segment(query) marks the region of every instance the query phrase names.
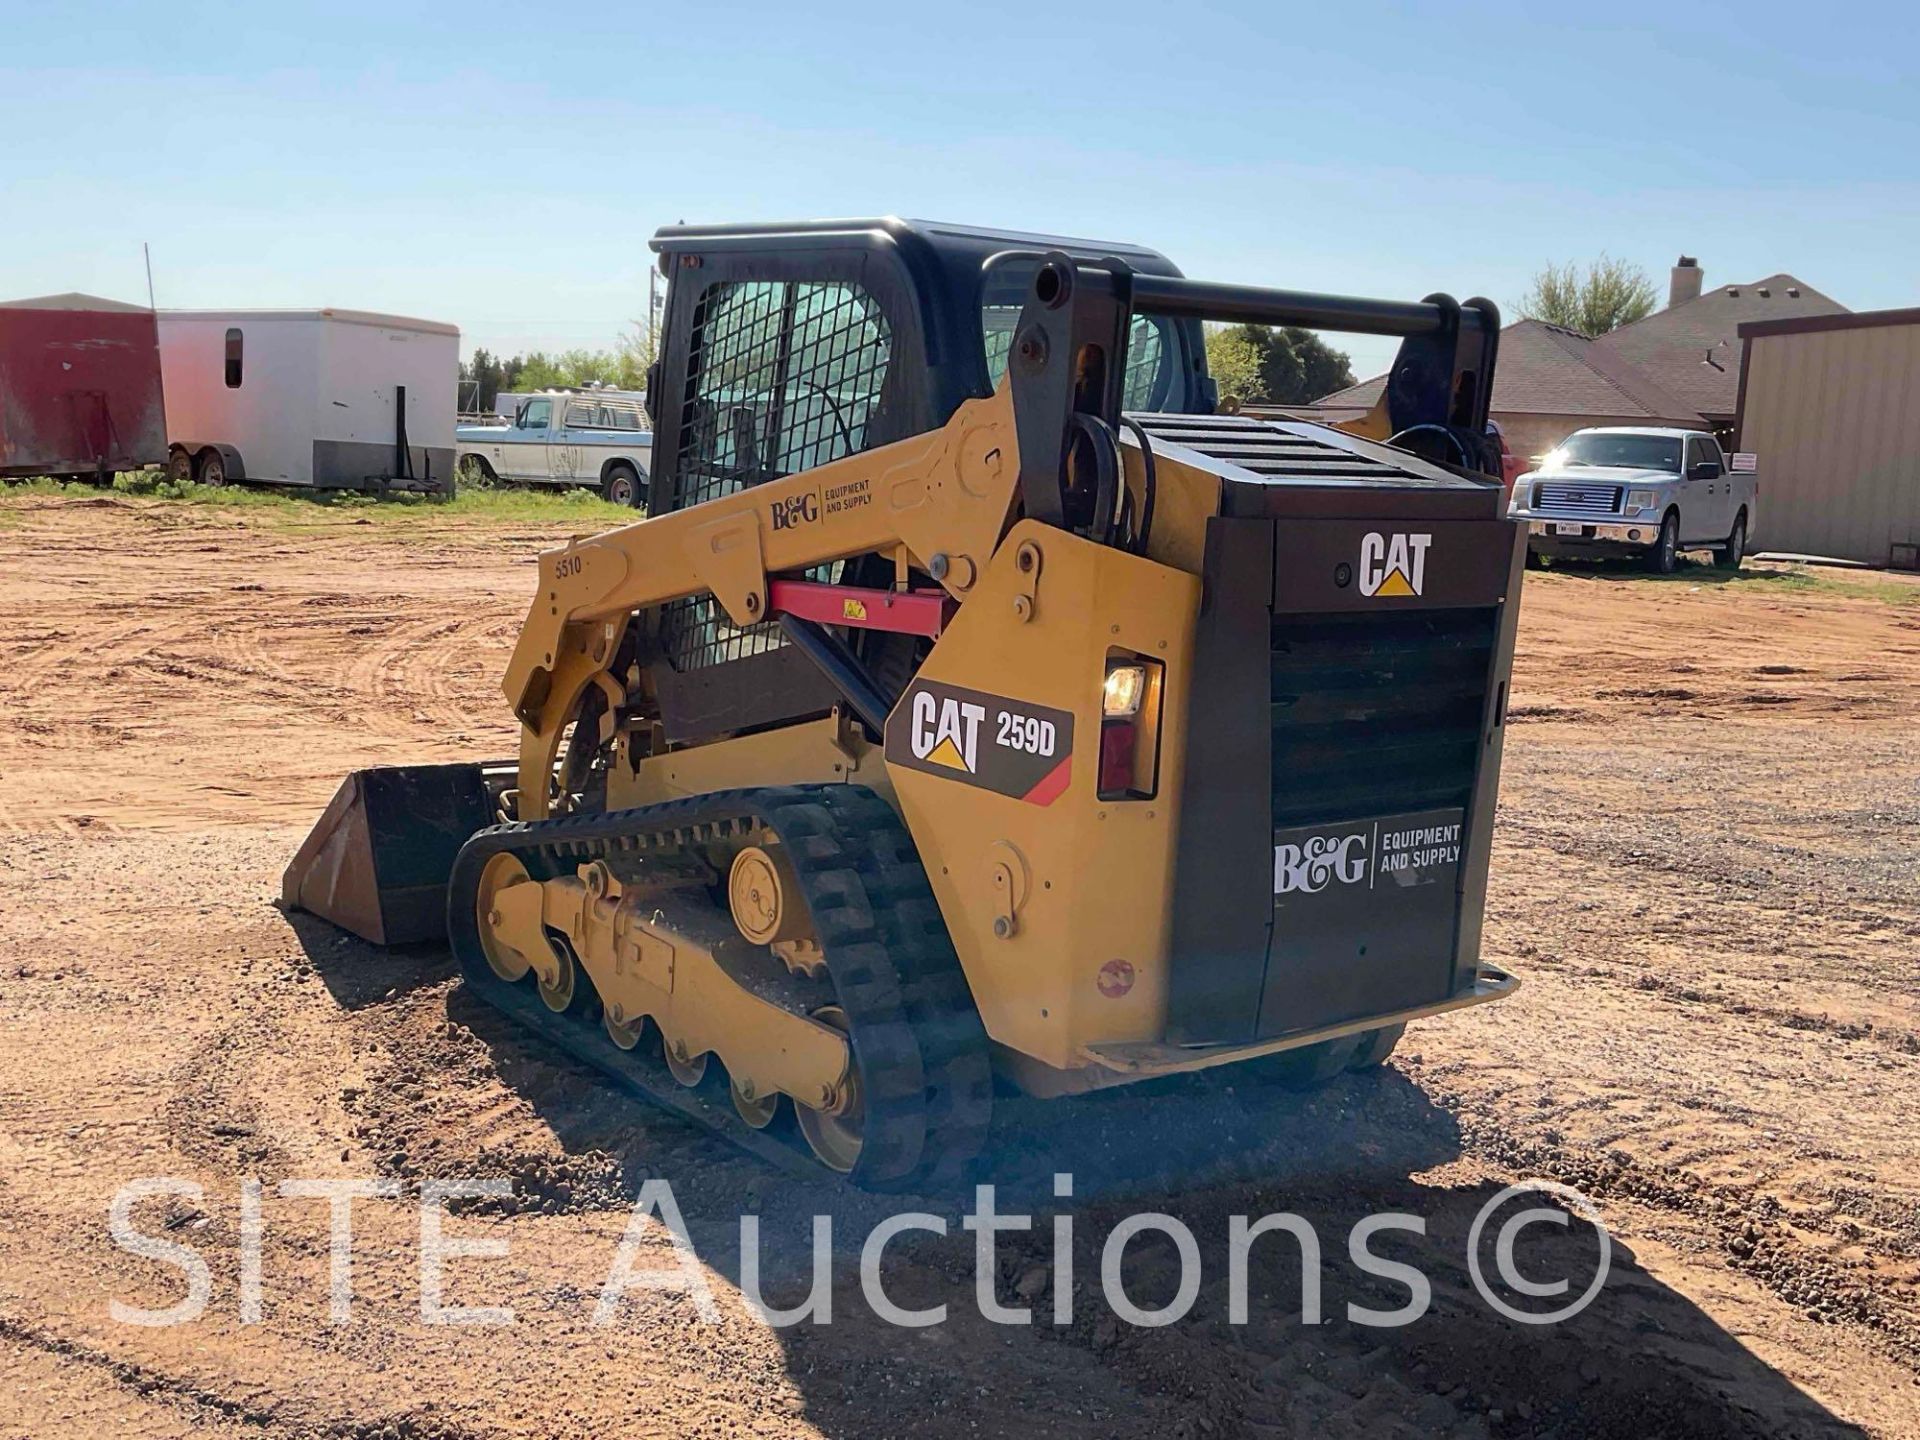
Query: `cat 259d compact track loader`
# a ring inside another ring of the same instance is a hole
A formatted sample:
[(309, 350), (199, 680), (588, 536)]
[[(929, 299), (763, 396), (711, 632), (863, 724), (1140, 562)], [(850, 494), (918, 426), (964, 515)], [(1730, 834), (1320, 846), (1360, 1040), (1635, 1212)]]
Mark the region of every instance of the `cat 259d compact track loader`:
[[(1478, 953), (1524, 542), (1503, 512), (1498, 453), (1485, 434), (1499, 320), (1487, 301), (1385, 302), (1188, 281), (1157, 253), (1133, 248), (891, 220), (663, 229), (652, 242), (670, 282), (661, 358), (649, 390), (656, 427), (646, 520), (548, 552), (503, 685), (522, 730), (517, 764), (382, 768), (351, 775), (286, 874), (285, 899), (383, 944), (447, 935), (470, 986), (571, 1050), (754, 1147), (786, 1146), (874, 1188), (928, 1188), (955, 1180), (985, 1144), (996, 1082), (1049, 1096), (1241, 1061), (1312, 1079), (1383, 1060), (1408, 1019), (1503, 996), (1517, 983)], [(1391, 335), (1403, 341), (1377, 406), (1342, 428), (1219, 414), (1205, 365), (1203, 319)]]

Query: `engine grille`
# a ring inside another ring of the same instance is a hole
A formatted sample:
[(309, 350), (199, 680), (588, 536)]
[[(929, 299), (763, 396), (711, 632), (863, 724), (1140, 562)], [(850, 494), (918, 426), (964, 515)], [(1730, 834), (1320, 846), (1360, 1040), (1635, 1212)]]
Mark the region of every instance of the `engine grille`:
[(1313, 423), (1257, 420), (1238, 416), (1204, 416), (1158, 413), (1133, 415), (1153, 439), (1182, 446), (1264, 479), (1346, 487), (1372, 485), (1458, 488), (1474, 483), (1406, 452), (1370, 442)]
[(1624, 487), (1616, 485), (1570, 482), (1542, 482), (1535, 485), (1534, 504), (1536, 508), (1567, 511), (1588, 514), (1620, 514)]
[(1473, 786), (1497, 611), (1477, 610), (1397, 611), (1383, 615), (1284, 616), (1273, 623), (1271, 657), (1272, 805), (1275, 829), (1467, 804)]

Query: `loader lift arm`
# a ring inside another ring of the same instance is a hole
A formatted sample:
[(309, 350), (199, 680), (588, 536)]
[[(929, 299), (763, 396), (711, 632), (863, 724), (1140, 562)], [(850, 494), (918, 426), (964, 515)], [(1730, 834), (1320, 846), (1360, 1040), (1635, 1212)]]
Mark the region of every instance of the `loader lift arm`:
[(586, 687), (605, 674), (633, 612), (692, 595), (712, 593), (735, 626), (746, 627), (771, 618), (769, 577), (859, 555), (905, 549), (908, 562), (939, 576), (947, 594), (964, 599), (1012, 520), (1018, 468), (1011, 389), (1005, 385), (993, 399), (968, 402), (940, 429), (564, 546), (539, 557), (541, 584), (509, 662), (503, 689), (523, 727), (518, 771), (522, 818), (541, 819), (558, 745)]

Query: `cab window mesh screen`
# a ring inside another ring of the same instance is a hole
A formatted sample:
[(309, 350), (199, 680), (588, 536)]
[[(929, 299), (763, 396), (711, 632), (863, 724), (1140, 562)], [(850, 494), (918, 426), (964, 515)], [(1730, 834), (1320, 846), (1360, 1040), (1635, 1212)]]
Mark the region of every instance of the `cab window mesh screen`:
[[(867, 449), (869, 424), (880, 401), (891, 355), (892, 331), (878, 303), (860, 286), (845, 283), (757, 281), (716, 283), (705, 290), (694, 315), (688, 390), (681, 417), (670, 508), (681, 509)], [(784, 641), (771, 623), (737, 630), (710, 596), (670, 603), (663, 611), (662, 640), (669, 662), (679, 670), (699, 668), (777, 649)]]
[(1145, 316), (1135, 315), (1131, 321), (1128, 348), (1128, 362), (1123, 387), (1122, 408), (1127, 411), (1148, 411), (1161, 404), (1162, 375), (1165, 364), (1164, 334), (1161, 326)]
[[(1168, 364), (1165, 323), (1148, 316), (1134, 315), (1130, 324), (1127, 371), (1123, 385), (1122, 408), (1127, 411), (1148, 412), (1164, 407), (1172, 378)], [(987, 305), (982, 308), (983, 339), (990, 381), (996, 388), (1005, 374), (1020, 310), (1017, 305)]]

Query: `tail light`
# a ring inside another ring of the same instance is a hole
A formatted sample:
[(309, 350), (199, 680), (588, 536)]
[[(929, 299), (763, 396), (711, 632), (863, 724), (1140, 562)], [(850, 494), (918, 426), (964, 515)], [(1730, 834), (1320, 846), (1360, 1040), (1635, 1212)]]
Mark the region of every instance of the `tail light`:
[(1116, 650), (1108, 655), (1102, 694), (1102, 714), (1097, 795), (1101, 801), (1152, 798), (1157, 789), (1158, 738), (1164, 668), (1159, 662)]
[(1098, 792), (1101, 799), (1125, 798), (1132, 785), (1137, 735), (1137, 728), (1131, 719), (1104, 721), (1102, 725)]

